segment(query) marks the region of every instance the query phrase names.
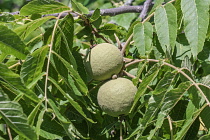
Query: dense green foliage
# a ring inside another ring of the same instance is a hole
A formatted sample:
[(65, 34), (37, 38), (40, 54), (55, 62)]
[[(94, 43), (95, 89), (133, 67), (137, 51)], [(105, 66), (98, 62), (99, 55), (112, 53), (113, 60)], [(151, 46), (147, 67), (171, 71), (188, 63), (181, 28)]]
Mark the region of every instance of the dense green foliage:
[[(167, 139), (176, 140), (205, 140), (210, 139), (210, 49), (209, 0), (155, 0), (149, 9), (147, 17), (143, 19), (138, 18), (140, 13), (126, 13), (113, 16), (103, 16), (99, 9), (108, 8), (114, 8), (123, 6), (124, 2), (119, 0), (111, 1), (101, 0), (97, 1), (91, 0), (72, 0), (69, 8), (69, 1), (58, 2), (50, 0), (19, 1), (20, 14), (12, 15), (5, 12), (0, 13), (0, 114), (0, 139), (6, 140), (11, 139), (18, 140), (27, 139), (31, 140), (58, 139), (69, 140), (83, 139), (102, 140), (115, 139), (140, 140), (148, 139), (157, 140)], [(99, 106), (97, 100), (98, 89), (105, 81), (92, 80), (86, 72), (83, 61), (88, 50), (98, 44), (107, 42), (119, 47), (124, 55), (124, 69), (118, 76), (130, 79), (138, 89), (129, 114), (122, 117), (112, 117), (103, 112)], [(139, 5), (144, 4), (145, 0), (135, 0), (132, 5)], [(1, 5), (2, 11), (12, 11), (17, 10)], [(92, 15), (87, 15), (90, 10), (95, 10)], [(47, 14), (61, 13), (60, 15), (47, 15)], [(63, 18), (62, 13), (67, 13)]]

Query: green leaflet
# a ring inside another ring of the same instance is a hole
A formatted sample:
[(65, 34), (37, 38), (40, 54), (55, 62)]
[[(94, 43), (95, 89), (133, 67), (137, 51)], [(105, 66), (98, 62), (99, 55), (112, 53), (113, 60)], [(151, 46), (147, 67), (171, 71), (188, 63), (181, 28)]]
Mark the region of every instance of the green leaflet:
[(77, 102), (72, 99), (72, 97), (69, 97), (71, 96), (64, 91), (62, 89), (57, 83), (55, 80), (49, 77), (50, 82), (52, 82), (65, 97), (74, 108), (85, 118), (92, 123), (94, 123), (94, 121), (92, 119), (88, 118), (86, 114), (84, 113), (83, 109)]
[(162, 101), (161, 110), (158, 114), (157, 120), (155, 125), (155, 129), (151, 130), (150, 133), (150, 137), (149, 135), (148, 139), (151, 139), (159, 128), (161, 128), (162, 125), (165, 118), (171, 110), (177, 103), (182, 97), (184, 93), (188, 90), (191, 84), (191, 82), (187, 81), (189, 82), (184, 82), (179, 85), (178, 88), (173, 89), (169, 91), (165, 94), (164, 100)]
[(27, 37), (35, 30), (43, 24), (50, 19), (54, 18), (56, 17), (50, 16), (46, 17), (45, 17), (37, 19), (26, 24), (22, 26), (20, 26), (14, 29), (14, 32), (18, 33), (16, 34), (20, 36), (20, 38), (24, 40)]
[(12, 129), (20, 136), (21, 136), (30, 140), (37, 140), (37, 137), (35, 131), (30, 126), (27, 122), (27, 117), (23, 112), (21, 105), (18, 102), (10, 101), (6, 94), (0, 89), (0, 115), (1, 117), (6, 123)]
[(0, 25), (0, 51), (1, 51), (6, 54), (10, 55), (14, 55), (16, 57), (20, 59), (25, 59), (27, 53), (26, 49), (26, 45), (22, 42), (19, 36), (14, 32), (6, 27), (7, 26)]
[(142, 95), (144, 94), (146, 90), (148, 85), (154, 80), (157, 75), (159, 71), (159, 69), (158, 69), (155, 71), (150, 75), (144, 79), (138, 88), (138, 90), (135, 96), (134, 102), (132, 107), (130, 111), (131, 113), (132, 111)]
[(209, 12), (208, 14), (209, 8), (209, 1), (207, 0), (182, 0), (181, 3), (181, 9), (184, 16), (184, 30), (189, 43), (191, 48), (191, 52), (192, 52), (194, 58), (197, 58), (197, 54), (202, 51), (209, 23)]
[[(44, 64), (45, 59), (48, 52), (49, 46), (44, 46), (40, 48), (35, 51), (31, 54), (28, 55), (26, 59), (21, 68), (21, 70), (20, 75), (24, 82), (26, 86), (27, 86), (34, 81), (38, 82), (37, 81), (39, 80), (36, 80), (39, 76), (43, 72), (42, 71)], [(33, 85), (35, 84), (34, 82)]]
[(9, 89), (13, 91), (14, 92), (18, 95), (18, 94), (22, 94), (24, 95), (31, 100), (35, 102), (39, 102), (40, 99), (37, 96), (34, 92), (26, 88), (26, 87), (22, 82), (19, 75), (15, 73), (9, 69), (3, 64), (0, 63), (0, 77), (2, 80), (0, 82), (4, 87)]
[(60, 13), (60, 12), (70, 10), (70, 8), (69, 7), (64, 5), (61, 3), (55, 1), (49, 0), (36, 0), (29, 2), (29, 3), (22, 7), (20, 11), (20, 15), (25, 16), (31, 15), (34, 14), (38, 14), (43, 15), (47, 14)]
[(134, 44), (136, 47), (141, 57), (142, 56), (147, 56), (150, 52), (152, 49), (152, 45), (153, 31), (153, 27), (151, 23), (147, 22), (143, 23), (140, 23), (136, 25), (135, 25), (134, 29), (133, 33), (134, 31), (134, 37), (133, 35), (134, 40)]
[(156, 9), (154, 16), (155, 26), (159, 42), (160, 42), (161, 46), (165, 53), (168, 53), (168, 51), (170, 55), (173, 51), (175, 44), (177, 33), (177, 15), (175, 7), (170, 3), (163, 6), (161, 6)]
[(72, 8), (73, 10), (82, 14), (88, 14), (89, 12), (89, 10), (80, 3), (75, 0), (71, 0)]

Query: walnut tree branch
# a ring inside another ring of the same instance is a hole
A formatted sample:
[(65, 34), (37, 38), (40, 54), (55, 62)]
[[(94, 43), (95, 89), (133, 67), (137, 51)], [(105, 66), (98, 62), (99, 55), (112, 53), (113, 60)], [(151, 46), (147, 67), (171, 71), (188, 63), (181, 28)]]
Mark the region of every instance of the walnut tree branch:
[(152, 0), (146, 0), (144, 3), (143, 8), (139, 16), (139, 18), (141, 18), (142, 22), (144, 20), (147, 15), (147, 13), (152, 3)]
[[(101, 16), (113, 16), (125, 13), (140, 13), (142, 11), (143, 7), (143, 5), (138, 5), (140, 6), (123, 6), (115, 8), (105, 9), (100, 9), (100, 12)], [(48, 16), (53, 16), (58, 17), (59, 13), (54, 13), (56, 14), (51, 14), (43, 15), (43, 17)], [(92, 15), (94, 12), (94, 10), (89, 11), (89, 14), (85, 15), (88, 17), (92, 16)], [(14, 15), (17, 15), (21, 13), (18, 11), (14, 12), (8, 14)], [(68, 13), (61, 13), (63, 14), (59, 17), (61, 18), (65, 17)], [(71, 12), (72, 15), (75, 16), (79, 16), (76, 14)], [(1, 14), (0, 14), (1, 17), (3, 15)]]

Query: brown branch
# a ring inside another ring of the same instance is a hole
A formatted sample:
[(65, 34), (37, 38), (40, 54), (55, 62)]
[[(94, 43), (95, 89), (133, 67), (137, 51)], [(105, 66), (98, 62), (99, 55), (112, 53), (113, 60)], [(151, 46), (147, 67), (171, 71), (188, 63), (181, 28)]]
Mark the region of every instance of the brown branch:
[(147, 13), (149, 9), (151, 4), (152, 4), (152, 0), (146, 0), (144, 3), (143, 8), (140, 15), (139, 14), (139, 19), (140, 17), (142, 22), (143, 21), (147, 15)]
[[(100, 15), (103, 16), (113, 16), (125, 13), (140, 13), (142, 11), (143, 7), (143, 5), (139, 5), (141, 6), (123, 6), (115, 8), (105, 9), (100, 9)], [(49, 16), (53, 16), (58, 17), (58, 15), (61, 13), (54, 13), (56, 14), (51, 14), (43, 15), (43, 17)], [(89, 14), (85, 15), (88, 17), (92, 16), (92, 15), (94, 12), (94, 10), (89, 11)], [(14, 15), (17, 15), (21, 13), (18, 11), (14, 12), (8, 14)], [(61, 18), (65, 17), (68, 13), (62, 13), (62, 15), (60, 15), (60, 19)], [(72, 12), (69, 13), (71, 14), (74, 16), (78, 16), (78, 15)], [(1, 17), (4, 14), (0, 14)]]

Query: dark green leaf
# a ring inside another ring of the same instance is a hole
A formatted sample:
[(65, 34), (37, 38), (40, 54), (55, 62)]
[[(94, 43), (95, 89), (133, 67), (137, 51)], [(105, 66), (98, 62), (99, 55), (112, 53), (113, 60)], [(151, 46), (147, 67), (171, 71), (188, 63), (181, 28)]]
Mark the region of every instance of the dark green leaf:
[(63, 90), (57, 83), (55, 80), (49, 77), (50, 82), (52, 82), (58, 89), (69, 102), (82, 116), (92, 123), (94, 123), (94, 121), (92, 119), (88, 118), (86, 114), (84, 113), (83, 109), (77, 102), (72, 99), (72, 97), (70, 97), (70, 95), (64, 91)]
[[(22, 108), (19, 103), (13, 101), (9, 101), (8, 97), (3, 92), (0, 87), (0, 116), (6, 123), (6, 124), (18, 134), (23, 137), (32, 140), (37, 140), (37, 137), (35, 132), (30, 126), (27, 122), (27, 117), (23, 112)], [(6, 101), (5, 99), (6, 97)]]
[(18, 95), (18, 94), (22, 94), (29, 98), (31, 100), (35, 102), (39, 102), (39, 99), (36, 94), (32, 91), (26, 88), (26, 87), (22, 82), (19, 75), (15, 73), (9, 69), (3, 64), (0, 64), (0, 70), (1, 68), (0, 77), (3, 80), (0, 80), (0, 84), (2, 81), (2, 85), (4, 82), (4, 86), (9, 89), (14, 91), (13, 92)]
[(159, 69), (156, 70), (156, 71), (144, 79), (138, 88), (138, 90), (135, 96), (134, 102), (132, 107), (130, 111), (131, 112), (134, 108), (137, 103), (142, 95), (144, 94), (146, 90), (148, 85), (154, 80), (157, 75), (159, 71)]
[(182, 97), (184, 93), (188, 90), (191, 84), (191, 82), (185, 82), (181, 83), (178, 87), (178, 88), (173, 89), (167, 92), (165, 95), (164, 99), (162, 103), (161, 110), (158, 114), (157, 121), (155, 125), (155, 129), (154, 129), (150, 132), (150, 136), (147, 138), (149, 138), (153, 137), (156, 132), (159, 128), (161, 128), (162, 125), (165, 118), (172, 109)]
[(93, 22), (94, 21), (97, 20), (100, 16), (100, 9), (97, 8), (94, 12), (90, 18)]
[(45, 46), (43, 47), (42, 47), (33, 52), (32, 54), (28, 55), (26, 59), (21, 68), (21, 70), (20, 75), (24, 82), (26, 86), (27, 86), (42, 73), (42, 71), (45, 59), (48, 52), (49, 46)]

